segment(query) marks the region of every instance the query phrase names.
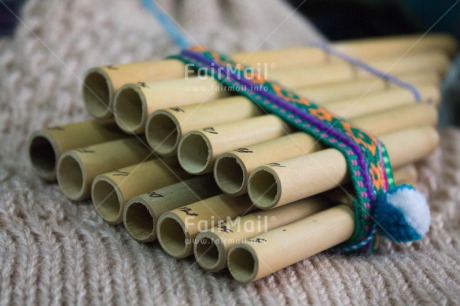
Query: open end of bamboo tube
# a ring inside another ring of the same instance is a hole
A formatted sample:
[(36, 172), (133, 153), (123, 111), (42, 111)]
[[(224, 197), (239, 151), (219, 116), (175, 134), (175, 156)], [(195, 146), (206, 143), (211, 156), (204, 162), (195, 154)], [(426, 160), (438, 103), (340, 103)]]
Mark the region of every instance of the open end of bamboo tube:
[(50, 179), (55, 178), (56, 166), (56, 158), (57, 154), (50, 140), (44, 136), (40, 135), (36, 135), (31, 138), (29, 146), (29, 153), (31, 162), (34, 169), (37, 174), (41, 177), (45, 179)]
[(158, 112), (153, 114), (148, 120), (146, 126), (146, 137), (149, 145), (154, 151), (156, 153), (163, 156), (168, 156), (173, 155), (176, 151), (178, 145), (181, 138), (180, 126), (175, 119), (166, 112)]
[(200, 242), (196, 245), (196, 251), (195, 255), (198, 262), (198, 257), (200, 262), (201, 263), (205, 266), (209, 267), (210, 266), (214, 266), (217, 264), (219, 257), (219, 251), (217, 246), (213, 241), (213, 240), (207, 237), (200, 238)]
[(116, 224), (120, 223), (122, 208), (121, 200), (116, 188), (112, 183), (104, 178), (100, 179), (96, 178), (92, 186), (92, 196), (93, 204), (95, 208), (98, 213), (103, 219), (109, 223)]
[(125, 227), (130, 235), (135, 239), (139, 241), (144, 241), (148, 240), (151, 236), (155, 234), (155, 223), (153, 218), (147, 206), (140, 202), (130, 202), (125, 209), (124, 214), (124, 223)]
[(247, 183), (247, 172), (242, 162), (235, 156), (231, 156), (221, 155), (215, 162), (214, 176), (217, 184), (222, 191), (230, 195), (239, 195), (245, 191), (245, 187)]
[(241, 282), (246, 283), (250, 282), (254, 280), (256, 276), (257, 267), (258, 263), (257, 258), (253, 253), (251, 249), (245, 245), (241, 244), (237, 245), (230, 250), (228, 256), (228, 267), (231, 274), (235, 279)]
[(73, 200), (79, 200), (83, 192), (84, 192), (85, 180), (83, 172), (83, 167), (75, 157), (71, 155), (64, 155), (59, 162), (57, 171), (57, 175), (59, 186), (62, 192), (69, 198)]
[(183, 258), (187, 256), (190, 252), (192, 246), (191, 241), (189, 234), (185, 231), (182, 225), (180, 220), (175, 219), (174, 216), (168, 215), (164, 215), (158, 220), (157, 232), (157, 236), (161, 246), (165, 252), (173, 257), (178, 258)]
[(128, 86), (120, 89), (118, 93), (115, 98), (114, 106), (115, 118), (116, 122), (120, 128), (126, 132), (131, 133), (139, 133), (143, 132), (143, 125), (147, 118), (145, 107), (146, 104), (144, 100), (144, 96), (138, 91), (137, 87), (133, 86)]
[(270, 172), (269, 169), (263, 168), (264, 169), (255, 170), (251, 175), (249, 179), (248, 188), (248, 193), (251, 200), (255, 206), (262, 209), (266, 209), (274, 207), (278, 201), (280, 197), (280, 191), (278, 187), (278, 180), (275, 174)]
[(86, 107), (89, 113), (93, 116), (97, 118), (107, 118), (112, 116), (109, 106), (111, 100), (113, 96), (113, 90), (109, 79), (104, 75), (102, 71), (95, 69), (88, 72), (84, 80), (83, 89), (83, 96)]
[(197, 240), (194, 246), (194, 253), (198, 264), (203, 268), (208, 271), (212, 272), (216, 272), (220, 270), (225, 267), (226, 259), (222, 257), (222, 254), (225, 254), (225, 250), (221, 241), (210, 232), (201, 232), (199, 238), (197, 236)]
[(201, 135), (194, 132), (190, 132), (183, 137), (179, 145), (178, 152), (178, 158), (179, 162), (183, 169), (189, 173), (194, 174), (200, 174), (204, 172), (209, 165), (212, 159), (212, 150), (210, 145), (206, 139)]

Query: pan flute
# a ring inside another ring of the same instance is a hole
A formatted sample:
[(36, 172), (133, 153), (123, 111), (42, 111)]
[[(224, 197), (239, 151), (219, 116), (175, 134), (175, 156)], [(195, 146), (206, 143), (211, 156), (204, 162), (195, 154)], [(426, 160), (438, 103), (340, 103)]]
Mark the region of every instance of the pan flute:
[[(96, 67), (88, 70), (83, 85), (83, 101), (93, 120), (44, 129), (34, 132), (29, 139), (30, 160), (35, 173), (44, 180), (57, 181), (63, 193), (69, 198), (76, 201), (91, 198), (97, 213), (110, 224), (123, 224), (133, 238), (141, 242), (151, 242), (157, 240), (166, 253), (176, 258), (185, 258), (193, 255), (204, 270), (215, 272), (228, 267), (232, 276), (240, 282), (251, 282), (301, 260), (347, 241), (355, 230), (351, 193), (346, 186), (350, 179), (345, 158), (337, 150), (325, 147), (312, 137), (297, 130), (276, 116), (266, 113), (248, 99), (223, 86), (213, 78), (202, 76), (174, 58), (161, 61)], [(447, 69), (457, 46), (451, 37), (444, 35), (427, 35), (422, 39), (412, 36), (334, 43), (332, 48), (363, 60), (373, 67), (393, 75), (417, 88), (420, 98), (419, 102), (411, 92), (314, 47), (232, 54), (232, 58), (254, 68), (255, 73), (265, 75), (349, 121), (353, 125), (378, 136), (385, 145), (391, 158), (396, 183), (417, 183), (417, 172), (413, 163), (430, 155), (438, 145), (437, 120), (437, 106), (440, 102), (439, 81)]]

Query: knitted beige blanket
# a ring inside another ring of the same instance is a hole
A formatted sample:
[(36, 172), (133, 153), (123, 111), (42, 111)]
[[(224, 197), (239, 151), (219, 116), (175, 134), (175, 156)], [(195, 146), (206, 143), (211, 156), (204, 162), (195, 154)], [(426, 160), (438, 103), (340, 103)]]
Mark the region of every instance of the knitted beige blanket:
[[(178, 50), (151, 15), (140, 6), (140, 1), (106, 0), (31, 0), (25, 7), (17, 33), (12, 39), (0, 39), (0, 127), (1, 133), (0, 162), (0, 305), (57, 305), (61, 304), (98, 305), (204, 304), (219, 305), (355, 304), (447, 304), (460, 303), (460, 158), (460, 129), (442, 130), (441, 147), (427, 160), (419, 165), (421, 190), (429, 195), (432, 214), (432, 225), (428, 236), (419, 242), (403, 245), (384, 242), (376, 255), (370, 256), (318, 255), (287, 268), (252, 284), (242, 285), (232, 280), (226, 272), (215, 274), (204, 273), (191, 259), (178, 261), (164, 254), (158, 244), (144, 245), (132, 240), (122, 226), (109, 226), (98, 217), (89, 202), (74, 203), (66, 199), (55, 184), (46, 184), (31, 173), (26, 150), (26, 139), (33, 130), (48, 126), (77, 121), (87, 118), (81, 98), (81, 79), (85, 70), (91, 66), (161, 58)], [(220, 51), (251, 50), (304, 45), (308, 41), (322, 38), (313, 28), (294, 13), (292, 8), (277, 0), (198, 0), (164, 0), (157, 2), (178, 21), (195, 41)]]

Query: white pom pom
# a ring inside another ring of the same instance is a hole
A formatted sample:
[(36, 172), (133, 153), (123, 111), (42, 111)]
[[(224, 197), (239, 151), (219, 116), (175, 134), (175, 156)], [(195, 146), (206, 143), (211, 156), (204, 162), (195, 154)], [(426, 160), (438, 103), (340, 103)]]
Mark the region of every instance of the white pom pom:
[(418, 191), (412, 188), (398, 188), (394, 192), (386, 195), (386, 199), (387, 203), (392, 205), (402, 211), (405, 217), (408, 224), (419, 234), (423, 236), (428, 232), (431, 221), (430, 213), (428, 204), (426, 199), (424, 195)]

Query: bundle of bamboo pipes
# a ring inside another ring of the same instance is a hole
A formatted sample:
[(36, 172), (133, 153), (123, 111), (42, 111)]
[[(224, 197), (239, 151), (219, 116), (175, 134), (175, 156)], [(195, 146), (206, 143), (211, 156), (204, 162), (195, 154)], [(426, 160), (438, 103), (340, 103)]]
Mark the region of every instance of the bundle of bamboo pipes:
[[(132, 237), (141, 242), (158, 241), (165, 252), (176, 258), (185, 258), (194, 254), (199, 266), (208, 271), (219, 271), (227, 267), (234, 278), (242, 282), (250, 282), (346, 241), (353, 233), (354, 223), (350, 192), (343, 188), (336, 189), (349, 181), (346, 160), (337, 150), (325, 148), (309, 135), (295, 130), (276, 116), (266, 114), (246, 98), (226, 90), (213, 79), (188, 74), (188, 68), (178, 60), (161, 61), (97, 67), (89, 70), (84, 81), (83, 97), (88, 112), (97, 119), (35, 131), (29, 139), (30, 160), (37, 175), (48, 181), (57, 180), (62, 192), (72, 200), (91, 199), (98, 214), (110, 224), (123, 224)], [(413, 163), (428, 156), (438, 145), (436, 106), (440, 103), (439, 80), (449, 67), (449, 59), (456, 50), (456, 42), (446, 35), (429, 35), (420, 39), (414, 36), (364, 40), (332, 44), (333, 48), (362, 59), (373, 66), (414, 85), (422, 97), (418, 104), (411, 92), (334, 57), (317, 48), (292, 49), (231, 54), (235, 60), (256, 67), (264, 67), (269, 78), (280, 82), (348, 120), (354, 125), (379, 137), (388, 149), (397, 182), (416, 183), (417, 174)], [(283, 256), (278, 256), (279, 249), (283, 249)]]

